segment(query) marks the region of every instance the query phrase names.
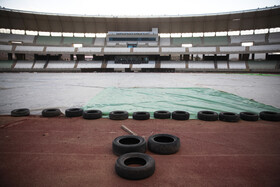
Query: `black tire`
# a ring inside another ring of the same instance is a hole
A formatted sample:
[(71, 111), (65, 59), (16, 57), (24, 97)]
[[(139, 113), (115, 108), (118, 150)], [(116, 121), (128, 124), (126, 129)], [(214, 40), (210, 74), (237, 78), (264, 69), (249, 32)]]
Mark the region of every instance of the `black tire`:
[(259, 117), (259, 115), (255, 113), (249, 112), (241, 112), (240, 115), (240, 119), (247, 121), (258, 121)]
[(57, 116), (61, 115), (61, 113), (60, 109), (55, 108), (51, 108), (49, 109), (44, 109), (42, 112), (42, 116), (45, 117), (57, 117)]
[(177, 137), (173, 135), (167, 134), (157, 134), (150, 136), (148, 140), (148, 147), (150, 151), (155, 153), (165, 155), (172, 154), (177, 153), (180, 147), (180, 139)]
[(123, 120), (128, 119), (128, 112), (126, 111), (113, 111), (109, 113), (109, 118), (112, 120)]
[(179, 120), (188, 120), (189, 118), (189, 113), (185, 111), (176, 111), (172, 112), (172, 119)]
[(139, 136), (130, 135), (126, 135), (124, 136), (120, 136), (114, 139), (113, 143), (112, 141), (112, 146), (113, 152), (114, 154), (119, 156), (120, 155), (131, 152), (140, 152), (145, 153), (146, 151), (146, 142), (144, 138)]
[(155, 111), (154, 114), (154, 118), (159, 119), (170, 119), (171, 115), (172, 114), (168, 111)]
[(65, 116), (68, 117), (78, 117), (83, 115), (83, 109), (79, 108), (70, 108), (66, 110), (65, 111)]
[(19, 108), (21, 109), (16, 109), (11, 111), (11, 116), (16, 117), (29, 116), (30, 114), (30, 110), (26, 108)]
[(199, 111), (197, 115), (197, 116), (199, 120), (208, 121), (217, 121), (219, 117), (218, 113), (211, 111)]
[(239, 121), (240, 118), (238, 114), (231, 112), (222, 112), (219, 114), (219, 118), (221, 121), (230, 122), (235, 122)]
[[(115, 170), (117, 174), (121, 177), (126, 179), (135, 180), (144, 179), (149, 177), (152, 176), (155, 170), (155, 160), (150, 156), (146, 154), (142, 153), (132, 152), (134, 153), (128, 153), (121, 156), (116, 160), (115, 166)], [(134, 164), (141, 165), (137, 167), (132, 167), (128, 165)]]
[(98, 110), (87, 110), (83, 112), (83, 118), (86, 119), (98, 119), (102, 117), (102, 111)]
[(264, 111), (260, 112), (260, 117), (262, 120), (271, 121), (280, 121), (280, 113), (268, 111)]
[(150, 119), (150, 113), (148, 112), (134, 112), (133, 115), (133, 119), (138, 120), (146, 120)]

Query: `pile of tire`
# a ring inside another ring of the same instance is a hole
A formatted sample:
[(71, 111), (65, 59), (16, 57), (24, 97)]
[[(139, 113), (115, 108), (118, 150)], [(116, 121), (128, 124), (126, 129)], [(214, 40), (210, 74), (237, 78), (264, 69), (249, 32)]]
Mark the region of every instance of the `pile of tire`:
[(166, 134), (156, 134), (149, 137), (147, 144), (143, 137), (131, 135), (121, 136), (118, 137), (113, 140), (112, 145), (113, 153), (120, 157), (116, 161), (115, 166), (115, 170), (118, 175), (123, 178), (133, 180), (137, 180), (147, 178), (153, 175), (155, 171), (155, 161), (152, 157), (145, 153), (147, 149), (147, 145), (148, 143), (148, 148), (151, 152), (164, 155), (169, 154), (173, 154), (179, 151), (180, 145), (180, 139), (174, 135)]

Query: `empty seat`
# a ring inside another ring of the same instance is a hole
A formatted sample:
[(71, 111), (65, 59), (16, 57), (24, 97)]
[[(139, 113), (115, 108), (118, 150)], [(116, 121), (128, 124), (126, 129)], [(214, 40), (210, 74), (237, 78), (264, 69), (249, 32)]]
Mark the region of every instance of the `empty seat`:
[(43, 45), (60, 45), (62, 40), (62, 37), (45, 36), (44, 36), (38, 36), (37, 41), (36, 39), (36, 44)]
[(250, 61), (248, 62), (249, 68), (250, 69), (269, 69), (274, 70), (276, 68), (277, 62), (278, 61)]
[(46, 52), (74, 52), (74, 49), (76, 48), (72, 47), (47, 47), (46, 50)]
[(215, 68), (214, 63), (213, 61), (189, 61), (189, 66), (188, 64), (189, 69), (213, 69)]
[(83, 53), (83, 52), (90, 53), (100, 53), (102, 49), (101, 47), (81, 47), (80, 49), (79, 47), (77, 51)]
[(104, 50), (105, 53), (129, 53), (130, 52), (130, 48), (125, 48), (121, 47), (123, 48), (117, 47), (105, 47)]
[(184, 61), (161, 61), (160, 66), (160, 68), (170, 68), (181, 69), (185, 69), (186, 67), (186, 62)]
[(32, 61), (26, 61), (18, 60), (14, 68), (18, 69), (16, 68), (23, 69), (31, 69), (34, 62)]
[(239, 62), (229, 62), (229, 69), (246, 69), (246, 67), (245, 62), (241, 61), (237, 61)]
[(228, 37), (226, 36), (217, 36), (215, 37), (204, 37), (204, 45), (208, 46), (212, 46), (213, 44), (213, 46), (220, 45), (228, 45)]
[(15, 51), (20, 52), (18, 51), (23, 52), (43, 52), (44, 47), (42, 46), (17, 46), (15, 50)]
[(133, 52), (138, 53), (158, 53), (159, 52), (159, 48), (157, 47), (151, 47), (147, 48), (149, 47), (145, 48), (144, 47), (142, 48), (133, 48)]
[(0, 69), (11, 69), (13, 62), (14, 61), (10, 61), (8, 60), (6, 61), (0, 61)]
[(55, 69), (55, 68), (59, 69), (63, 69), (74, 68), (75, 62), (73, 61), (49, 61), (47, 68), (50, 69)]
[(162, 52), (166, 52), (177, 53), (185, 53), (186, 51), (186, 49), (182, 47), (162, 47)]
[(101, 68), (102, 64), (102, 61), (79, 61), (77, 68)]
[(29, 43), (33, 43), (35, 36), (24, 35), (12, 34), (4, 34), (0, 33), (0, 42), (11, 42), (13, 41), (18, 42)]

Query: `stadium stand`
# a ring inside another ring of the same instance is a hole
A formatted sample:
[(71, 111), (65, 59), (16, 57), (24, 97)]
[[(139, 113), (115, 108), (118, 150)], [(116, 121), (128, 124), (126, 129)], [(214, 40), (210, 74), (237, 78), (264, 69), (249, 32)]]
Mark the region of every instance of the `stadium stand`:
[(60, 45), (62, 40), (62, 37), (46, 36), (38, 36), (36, 42), (36, 44), (41, 45)]
[(199, 37), (182, 37), (180, 38), (172, 38), (171, 41), (172, 45), (179, 46), (177, 45), (181, 46), (182, 44), (186, 44), (201, 45), (202, 43), (201, 38)]
[(107, 68), (117, 68), (115, 69), (121, 68), (119, 69), (124, 68), (129, 68), (130, 66), (130, 64), (115, 64), (115, 62), (113, 61), (108, 61), (107, 64)]
[(186, 67), (186, 62), (184, 61), (161, 61), (160, 68), (170, 68), (181, 69), (185, 69)]
[(32, 68), (35, 69), (43, 69), (46, 63), (46, 61), (37, 60), (35, 63), (34, 67)]
[(246, 66), (244, 61), (239, 61), (237, 62), (229, 62), (229, 68), (232, 69), (246, 69)]
[(185, 53), (186, 51), (186, 49), (184, 48), (180, 48), (182, 47), (178, 48), (180, 47), (162, 47), (162, 52), (165, 53)]
[(194, 53), (210, 53), (208, 52), (212, 53), (211, 52), (215, 53), (216, 51), (216, 47), (191, 47), (190, 49), (189, 47), (189, 52)]
[(245, 51), (245, 47), (241, 46), (222, 46), (224, 47), (220, 47), (220, 52), (232, 53), (233, 52), (244, 52)]
[(63, 69), (74, 68), (75, 62), (76, 61), (49, 61), (47, 68), (50, 69)]
[(78, 48), (77, 52), (80, 53), (100, 53), (102, 49), (101, 47), (80, 47), (82, 48)]
[(149, 61), (148, 63), (138, 64), (134, 64), (132, 65), (132, 69), (148, 68), (155, 68), (155, 61)]
[(95, 38), (94, 45), (95, 46), (104, 46), (105, 44), (105, 38)]
[(192, 61), (189, 61), (188, 67), (190, 68), (188, 69), (213, 69), (215, 68), (214, 63), (215, 62), (209, 61), (200, 61), (196, 62)]
[(29, 44), (27, 43), (33, 43), (35, 36), (24, 35), (10, 34), (4, 34), (0, 33), (0, 42), (6, 42), (4, 43), (13, 42), (21, 42)]
[(279, 52), (280, 50), (280, 45), (261, 45), (257, 46), (252, 46), (250, 47), (250, 51), (254, 52), (257, 51), (261, 52), (266, 51), (274, 51)]
[(102, 61), (79, 61), (77, 68), (101, 68), (102, 64)]
[(14, 68), (17, 69), (31, 69), (34, 62), (32, 61), (26, 61), (18, 60)]
[(280, 43), (280, 33), (270, 33), (268, 39), (269, 43)]
[(13, 61), (5, 60), (7, 61), (0, 61), (0, 69), (11, 69), (13, 64)]
[(202, 38), (204, 39), (204, 45), (207, 46), (219, 46), (228, 45), (228, 37), (226, 36), (218, 36), (214, 37), (206, 37)]
[(75, 48), (73, 47), (47, 47), (46, 50), (46, 52), (72, 52), (73, 53)]
[(91, 46), (93, 43), (93, 39), (95, 38), (80, 37), (64, 37), (63, 42), (63, 44), (71, 44), (69, 45), (76, 44), (82, 44), (86, 46)]
[(228, 69), (228, 62), (226, 61), (220, 61), (218, 62), (217, 63), (217, 68), (220, 69)]
[(230, 37), (231, 43), (232, 44), (240, 44), (242, 42), (249, 42), (260, 43), (264, 43), (265, 41), (265, 34), (258, 34), (254, 35), (246, 35), (236, 36), (232, 36)]
[(0, 45), (0, 51), (12, 51), (12, 45)]
[(160, 38), (160, 46), (170, 46), (171, 42), (171, 39), (169, 38)]
[(144, 48), (135, 48), (134, 47), (133, 52), (138, 53), (155, 53), (159, 52), (159, 48), (157, 47), (146, 48), (142, 47)]
[(110, 47), (105, 47), (104, 50), (104, 52), (109, 53), (129, 53), (130, 52), (130, 48), (126, 48), (114, 47), (116, 48)]
[(40, 46), (16, 46), (16, 47), (15, 51), (17, 52), (21, 51), (19, 52), (43, 52), (44, 47)]
[(249, 68), (250, 69), (257, 69), (261, 70), (270, 69), (275, 69), (277, 64), (277, 61), (250, 61), (248, 62)]

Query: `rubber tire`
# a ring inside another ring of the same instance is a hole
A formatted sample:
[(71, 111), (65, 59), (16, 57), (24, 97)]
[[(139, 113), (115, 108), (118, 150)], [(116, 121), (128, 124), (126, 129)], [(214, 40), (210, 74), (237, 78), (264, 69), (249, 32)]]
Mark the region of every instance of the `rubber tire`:
[[(153, 175), (155, 170), (155, 161), (152, 157), (148, 155), (143, 153), (134, 152), (132, 153), (128, 153), (121, 156), (116, 160), (115, 166), (115, 170), (118, 175), (123, 178), (131, 180), (138, 180), (147, 178)], [(125, 164), (126, 160), (130, 164), (140, 164), (144, 166), (135, 167), (131, 167)], [(133, 160), (128, 160), (130, 159), (135, 159)], [(141, 163), (144, 161), (146, 163)], [(134, 160), (137, 159), (139, 160)]]
[(172, 112), (172, 119), (177, 120), (188, 120), (189, 118), (189, 113), (185, 111), (176, 111)]
[(65, 116), (68, 117), (79, 117), (83, 115), (83, 109), (79, 108), (70, 108), (66, 110), (65, 111)]
[[(156, 134), (151, 136), (150, 136), (148, 140), (148, 148), (151, 152), (163, 155), (173, 154), (179, 151), (180, 145), (180, 139), (177, 137), (173, 135), (167, 134)], [(162, 140), (163, 137), (166, 140)], [(158, 141), (158, 139), (161, 139), (161, 141)], [(167, 142), (164, 141), (169, 141)], [(172, 140), (173, 138), (173, 142)]]
[(85, 110), (87, 111), (83, 111), (83, 118), (86, 119), (98, 119), (102, 117), (102, 111), (98, 110)]
[(172, 114), (168, 111), (155, 111), (154, 114), (154, 118), (157, 119), (170, 119), (171, 115)]
[(208, 121), (217, 121), (219, 117), (218, 113), (211, 111), (199, 111), (197, 115), (197, 117), (199, 120)]
[[(146, 151), (146, 142), (144, 138), (139, 136), (129, 135), (123, 135), (125, 136), (120, 136), (114, 139), (112, 143), (112, 145), (113, 153), (116, 155), (122, 155), (126, 153), (133, 152), (140, 152), (145, 153)], [(128, 143), (125, 143), (126, 142)]]
[(240, 112), (240, 119), (247, 121), (258, 121), (259, 117), (259, 115), (255, 113), (249, 112)]
[(109, 113), (109, 118), (112, 120), (123, 120), (128, 119), (128, 112), (126, 111), (113, 111)]
[(229, 112), (222, 112), (219, 114), (219, 118), (221, 121), (230, 122), (238, 122), (240, 118), (238, 114), (237, 113)]
[(11, 111), (11, 116), (16, 117), (29, 116), (30, 114), (30, 110), (26, 108), (19, 108), (21, 109), (16, 109)]
[(61, 115), (61, 113), (60, 109), (54, 108), (50, 108), (48, 109), (44, 109), (42, 112), (42, 116), (45, 117), (56, 117), (60, 115)]
[(267, 111), (261, 111), (259, 115), (262, 120), (271, 121), (280, 121), (280, 113), (273, 112)]
[(133, 119), (138, 120), (146, 120), (150, 119), (150, 113), (148, 112), (134, 112), (133, 115)]

